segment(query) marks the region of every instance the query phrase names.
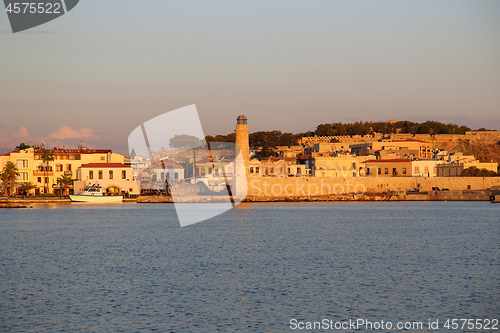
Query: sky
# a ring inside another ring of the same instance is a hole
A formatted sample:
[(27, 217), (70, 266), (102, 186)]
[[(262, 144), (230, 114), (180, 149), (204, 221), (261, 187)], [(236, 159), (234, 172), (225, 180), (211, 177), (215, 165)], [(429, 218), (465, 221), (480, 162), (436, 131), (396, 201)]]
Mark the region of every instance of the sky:
[(314, 130), (318, 124), (336, 122), (405, 120), (418, 121), (435, 120), (477, 128), (500, 129), (500, 1), (410, 1), (302, 1), (286, 0), (254, 1), (82, 0), (73, 10), (57, 19), (26, 31), (12, 34), (6, 12), (0, 12), (0, 154), (22, 142), (70, 147), (82, 143), (90, 147), (108, 148), (127, 155), (127, 137), (134, 129), (150, 119), (172, 110), (195, 104), (205, 135), (226, 134), (234, 131), (237, 115), (247, 115), (250, 131), (273, 130), (297, 133)]

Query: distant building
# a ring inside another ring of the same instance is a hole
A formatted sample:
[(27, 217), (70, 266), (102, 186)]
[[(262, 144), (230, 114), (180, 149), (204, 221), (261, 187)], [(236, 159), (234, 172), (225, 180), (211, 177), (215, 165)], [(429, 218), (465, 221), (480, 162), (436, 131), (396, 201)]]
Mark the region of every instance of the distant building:
[(355, 177), (364, 176), (364, 169), (361, 165), (360, 160), (358, 156), (350, 155), (337, 155), (339, 156), (323, 157), (314, 157), (311, 164), (312, 176), (317, 177)]
[(409, 159), (387, 159), (383, 160), (369, 160), (365, 162), (366, 174), (367, 176), (376, 177), (385, 177), (404, 176), (408, 177), (412, 176), (412, 161)]

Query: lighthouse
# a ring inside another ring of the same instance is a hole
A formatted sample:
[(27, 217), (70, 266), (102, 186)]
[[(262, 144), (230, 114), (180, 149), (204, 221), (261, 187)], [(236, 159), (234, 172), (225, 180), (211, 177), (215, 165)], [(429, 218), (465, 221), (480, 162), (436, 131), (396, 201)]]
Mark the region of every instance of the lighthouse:
[(237, 199), (237, 200), (242, 201), (246, 196), (248, 192), (246, 175), (247, 176), (249, 169), (249, 131), (247, 123), (247, 119), (244, 115), (240, 115), (237, 119), (237, 123), (235, 131), (236, 135), (235, 141), (236, 145), (235, 150), (236, 148), (235, 171), (234, 177), (235, 183), (235, 190), (233, 193)]
[(244, 163), (245, 173), (248, 173), (249, 169), (249, 159), (250, 155), (249, 148), (249, 131), (247, 121), (247, 117), (243, 115), (239, 115), (237, 119), (237, 123), (235, 131), (236, 136), (235, 141), (236, 145), (239, 147)]

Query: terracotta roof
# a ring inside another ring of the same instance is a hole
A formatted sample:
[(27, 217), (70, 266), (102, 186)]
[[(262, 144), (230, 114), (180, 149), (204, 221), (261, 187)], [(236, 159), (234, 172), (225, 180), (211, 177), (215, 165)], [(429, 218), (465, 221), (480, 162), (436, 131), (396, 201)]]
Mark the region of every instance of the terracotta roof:
[(130, 168), (132, 167), (121, 163), (89, 163), (81, 166), (83, 168)]
[(411, 162), (411, 160), (409, 159), (381, 159), (377, 160), (369, 160), (364, 163), (398, 163), (407, 162)]

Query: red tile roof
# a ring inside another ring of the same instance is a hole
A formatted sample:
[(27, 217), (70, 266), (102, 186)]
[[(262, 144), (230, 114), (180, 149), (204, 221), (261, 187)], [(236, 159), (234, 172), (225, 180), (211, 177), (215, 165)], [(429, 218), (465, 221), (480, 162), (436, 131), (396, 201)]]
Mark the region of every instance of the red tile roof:
[(132, 167), (121, 163), (89, 163), (81, 166), (83, 168), (130, 168)]

